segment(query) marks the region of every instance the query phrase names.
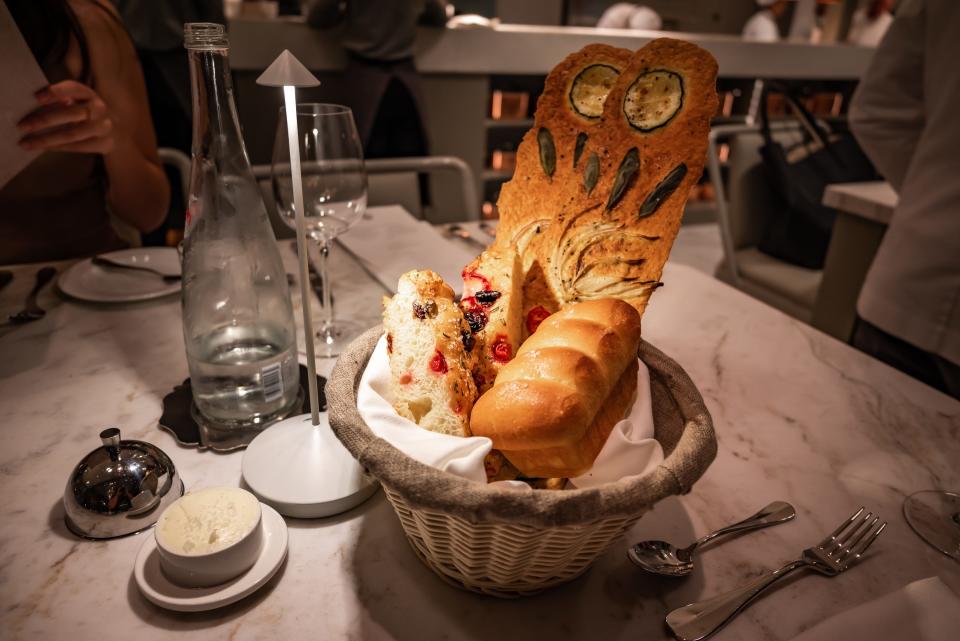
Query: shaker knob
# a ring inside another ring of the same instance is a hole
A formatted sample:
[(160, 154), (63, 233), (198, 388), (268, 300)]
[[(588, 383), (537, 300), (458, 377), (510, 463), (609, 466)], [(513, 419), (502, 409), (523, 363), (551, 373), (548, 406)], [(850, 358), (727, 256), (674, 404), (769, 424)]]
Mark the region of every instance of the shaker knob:
[(112, 427), (101, 431), (100, 436), (103, 445), (108, 450), (111, 460), (118, 460), (121, 441), (120, 430), (116, 427)]

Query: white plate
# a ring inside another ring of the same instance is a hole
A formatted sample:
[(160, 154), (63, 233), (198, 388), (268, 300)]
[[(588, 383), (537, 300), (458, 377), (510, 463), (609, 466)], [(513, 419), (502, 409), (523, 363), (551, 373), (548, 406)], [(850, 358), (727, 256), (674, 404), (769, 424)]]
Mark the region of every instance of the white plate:
[(152, 532), (139, 551), (135, 565), (134, 574), (137, 585), (145, 597), (154, 604), (167, 609), (186, 612), (206, 611), (229, 605), (251, 594), (268, 582), (282, 565), (287, 552), (288, 531), (284, 520), (273, 508), (261, 503), (262, 522), (264, 538), (260, 556), (251, 569), (227, 583), (207, 588), (187, 588), (171, 582), (161, 570), (155, 537)]
[[(58, 284), (62, 292), (70, 296), (84, 301), (114, 303), (149, 300), (173, 294), (180, 291), (180, 282), (167, 283), (159, 276), (145, 272), (94, 265), (89, 258), (72, 265), (60, 278)], [(175, 248), (163, 247), (146, 247), (120, 250), (102, 254), (113, 261), (152, 268), (164, 274), (179, 275), (181, 271), (180, 260)]]

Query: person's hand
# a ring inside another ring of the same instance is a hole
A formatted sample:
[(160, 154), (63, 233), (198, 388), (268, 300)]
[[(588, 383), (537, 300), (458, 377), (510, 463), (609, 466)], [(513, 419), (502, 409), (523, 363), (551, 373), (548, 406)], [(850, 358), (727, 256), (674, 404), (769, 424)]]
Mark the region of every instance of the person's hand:
[(23, 136), (18, 144), (25, 150), (74, 152), (108, 154), (114, 147), (114, 125), (106, 105), (97, 93), (90, 87), (74, 80), (67, 80), (52, 85), (38, 92), (36, 98), (40, 106), (18, 123), (18, 129)]

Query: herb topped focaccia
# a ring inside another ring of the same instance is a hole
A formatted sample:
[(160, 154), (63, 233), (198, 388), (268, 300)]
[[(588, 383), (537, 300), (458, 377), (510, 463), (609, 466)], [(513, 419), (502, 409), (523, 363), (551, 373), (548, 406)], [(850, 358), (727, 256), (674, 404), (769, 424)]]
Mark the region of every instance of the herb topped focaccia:
[(596, 44), (570, 55), (550, 73), (536, 111), (534, 126), (520, 144), (515, 178), (503, 186), (498, 204), (501, 220), (496, 242), (518, 247), (524, 265), (524, 318), (535, 328), (536, 320), (566, 303), (608, 297), (622, 298), (642, 312), (652, 291), (659, 286), (662, 269), (678, 230), (687, 195), (702, 173), (711, 118), (716, 110), (716, 62), (707, 51), (686, 42), (666, 38), (655, 40), (635, 53)]
[[(515, 247), (520, 254), (524, 272), (523, 301), (523, 337), (529, 336), (546, 316), (558, 310), (561, 302), (549, 284), (544, 271), (546, 263), (539, 260), (545, 232), (557, 214), (574, 202), (580, 191), (580, 180), (574, 176), (585, 170), (584, 150), (591, 130), (600, 125), (606, 96), (615, 84), (621, 71), (626, 68), (633, 54), (630, 50), (595, 43), (572, 54), (555, 67), (546, 80), (545, 89), (538, 102), (535, 127), (526, 134), (518, 152), (518, 164), (512, 180), (504, 185), (498, 203), (501, 209), (497, 244), (505, 243)], [(550, 114), (550, 125), (543, 125), (546, 114)]]

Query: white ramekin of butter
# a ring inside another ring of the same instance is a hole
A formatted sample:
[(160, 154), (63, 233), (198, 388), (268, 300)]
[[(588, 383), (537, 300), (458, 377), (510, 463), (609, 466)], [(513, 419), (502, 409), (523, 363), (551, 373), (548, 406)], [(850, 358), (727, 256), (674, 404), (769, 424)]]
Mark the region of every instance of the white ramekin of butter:
[(251, 568), (257, 560), (263, 543), (263, 528), (261, 522), (261, 505), (255, 496), (243, 489), (231, 487), (215, 487), (188, 493), (169, 506), (160, 517), (155, 528), (155, 537), (162, 570), (172, 582), (185, 587), (208, 587), (224, 583), (242, 574)]

